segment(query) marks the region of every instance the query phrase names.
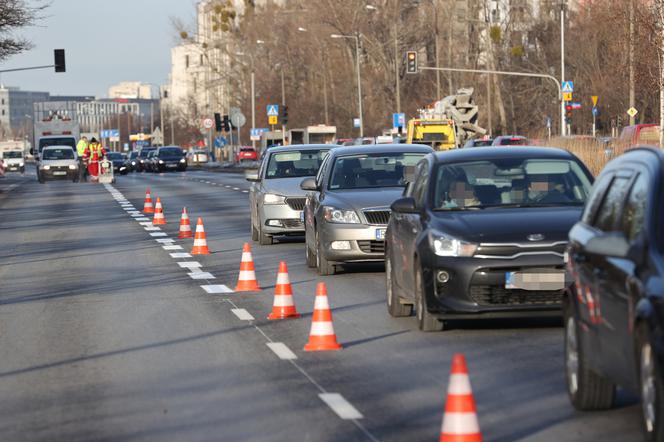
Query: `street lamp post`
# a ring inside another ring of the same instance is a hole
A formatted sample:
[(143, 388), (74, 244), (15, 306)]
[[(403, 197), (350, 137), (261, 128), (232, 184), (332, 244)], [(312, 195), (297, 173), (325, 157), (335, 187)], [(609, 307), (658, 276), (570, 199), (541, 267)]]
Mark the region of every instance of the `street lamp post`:
[(356, 51), (356, 67), (357, 75), (358, 97), (358, 105), (360, 128), (360, 137), (364, 137), (363, 124), (362, 95), (361, 86), (360, 59), (360, 50), (359, 43), (360, 35), (353, 35), (331, 34), (330, 38), (346, 38), (355, 39)]
[[(561, 61), (561, 78), (560, 85), (564, 84), (565, 80), (565, 0), (561, 0), (560, 23), (560, 39)], [(564, 137), (566, 134), (565, 109), (565, 102), (561, 97), (561, 106), (560, 110), (561, 120), (561, 135)]]

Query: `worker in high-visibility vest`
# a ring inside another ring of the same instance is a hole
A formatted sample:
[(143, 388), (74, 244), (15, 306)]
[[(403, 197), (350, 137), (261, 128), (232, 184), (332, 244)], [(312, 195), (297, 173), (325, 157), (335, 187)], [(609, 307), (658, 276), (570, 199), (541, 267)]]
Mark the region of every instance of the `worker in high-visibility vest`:
[(97, 142), (96, 138), (92, 138), (88, 147), (86, 150), (84, 155), (87, 160), (88, 165), (87, 167), (89, 175), (97, 179), (100, 171), (99, 166), (100, 161), (101, 161), (106, 153), (101, 144)]
[(79, 141), (76, 148), (79, 164), (79, 180), (86, 181), (87, 177), (87, 165), (85, 161), (85, 152), (89, 145), (87, 136), (83, 136)]

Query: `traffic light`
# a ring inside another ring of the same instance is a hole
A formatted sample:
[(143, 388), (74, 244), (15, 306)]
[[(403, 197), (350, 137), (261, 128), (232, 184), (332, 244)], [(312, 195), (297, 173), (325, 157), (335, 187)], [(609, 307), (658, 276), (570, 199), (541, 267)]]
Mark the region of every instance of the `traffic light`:
[(417, 52), (415, 51), (407, 51), (407, 73), (412, 74), (417, 74), (418, 72), (417, 57)]
[(565, 121), (567, 125), (571, 124), (573, 113), (573, 109), (572, 105), (568, 104), (566, 106), (565, 104), (566, 116)]
[(223, 115), (222, 127), (223, 131), (228, 132), (230, 132), (230, 127), (229, 116), (227, 115)]
[(286, 126), (288, 122), (288, 106), (284, 105), (281, 108), (281, 121), (282, 125)]
[(65, 50), (63, 49), (55, 49), (54, 52), (54, 62), (55, 72), (57, 73), (66, 72), (65, 54)]
[(215, 128), (216, 132), (221, 132), (223, 128), (222, 121), (220, 113), (215, 113), (214, 116), (215, 124)]

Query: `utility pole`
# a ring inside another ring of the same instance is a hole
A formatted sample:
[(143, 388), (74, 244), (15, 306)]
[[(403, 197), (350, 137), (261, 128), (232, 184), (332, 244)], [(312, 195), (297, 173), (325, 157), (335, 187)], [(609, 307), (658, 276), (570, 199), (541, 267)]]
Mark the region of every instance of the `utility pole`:
[[(634, 66), (635, 44), (634, 14), (634, 0), (629, 0), (629, 107), (631, 108), (635, 107), (635, 71)], [(630, 126), (635, 124), (635, 116), (630, 116), (629, 122)]]
[[(255, 114), (255, 74), (253, 68), (253, 57), (252, 61), (251, 84), (251, 109), (252, 129), (256, 127)], [(256, 140), (252, 139), (252, 147), (256, 150)]]
[[(435, 60), (436, 68), (438, 69), (440, 68), (439, 57), (439, 38), (438, 19), (437, 6), (434, 1), (434, 16), (435, 26), (434, 25), (435, 32), (434, 40), (435, 52)], [(436, 69), (436, 100), (439, 100), (441, 97), (441, 86), (440, 71)]]
[(395, 74), (396, 102), (396, 112), (399, 113), (401, 112), (400, 87), (399, 69), (400, 65), (399, 61), (401, 60), (399, 55), (398, 40), (398, 29), (396, 19), (393, 24), (394, 44), (394, 52)]
[(493, 131), (492, 128), (492, 114), (491, 91), (491, 75), (487, 73), (486, 77), (487, 99), (487, 106), (488, 128), (488, 135), (491, 137)]
[[(561, 61), (561, 80), (560, 84), (563, 84), (565, 80), (565, 5), (565, 0), (561, 0), (560, 23), (560, 39)], [(561, 110), (560, 108), (561, 116), (561, 134), (564, 138), (567, 132), (566, 130), (565, 113), (565, 103), (561, 98)]]
[[(286, 101), (285, 92), (285, 83), (284, 72), (283, 63), (281, 66), (281, 102), (282, 108), (285, 112)], [(286, 129), (286, 126), (282, 117), (282, 145), (286, 145), (286, 137), (285, 133)]]
[(151, 134), (154, 133), (154, 103), (152, 100), (150, 106), (151, 125)]

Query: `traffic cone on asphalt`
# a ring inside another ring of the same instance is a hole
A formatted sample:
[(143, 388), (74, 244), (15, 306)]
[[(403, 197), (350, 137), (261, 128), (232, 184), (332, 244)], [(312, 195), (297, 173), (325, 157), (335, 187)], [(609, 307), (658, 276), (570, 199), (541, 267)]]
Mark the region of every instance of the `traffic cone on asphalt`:
[(206, 237), (202, 218), (200, 216), (197, 221), (197, 224), (194, 239), (194, 244), (191, 253), (193, 255), (206, 255), (210, 254), (209, 250), (207, 246)]
[(281, 260), (279, 267), (275, 289), (275, 293), (272, 311), (268, 317), (268, 319), (273, 320), (291, 318), (298, 318), (300, 316), (295, 307), (292, 294), (292, 287), (290, 283), (287, 266), (285, 262)]
[(455, 354), (453, 357), (451, 373), (448, 387), (448, 391), (439, 442), (482, 442), (482, 438), (477, 417), (475, 403), (470, 383), (465, 357), (461, 354)]
[(321, 282), (317, 284), (314, 309), (309, 339), (308, 343), (304, 347), (304, 351), (317, 351), (338, 350), (343, 347), (337, 341), (333, 326), (332, 317), (327, 295), (327, 291), (325, 283)]
[(256, 279), (255, 271), (249, 243), (244, 243), (239, 275), (237, 286), (236, 285), (235, 292), (252, 291), (259, 291), (260, 289), (258, 282)]
[(145, 196), (143, 212), (147, 214), (154, 213), (154, 209), (151, 197), (150, 189), (149, 188), (146, 190), (146, 194)]
[(160, 197), (157, 197), (157, 198), (154, 211), (154, 217), (152, 223), (154, 225), (165, 225), (166, 221), (163, 212), (163, 208), (161, 202)]
[(182, 213), (180, 223), (179, 233), (178, 238), (182, 239), (185, 238), (190, 238), (193, 236), (190, 224), (190, 222), (186, 207), (184, 207)]

